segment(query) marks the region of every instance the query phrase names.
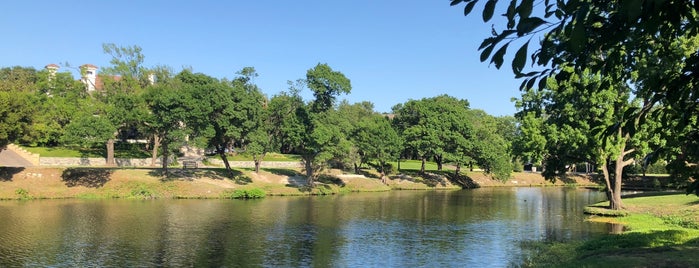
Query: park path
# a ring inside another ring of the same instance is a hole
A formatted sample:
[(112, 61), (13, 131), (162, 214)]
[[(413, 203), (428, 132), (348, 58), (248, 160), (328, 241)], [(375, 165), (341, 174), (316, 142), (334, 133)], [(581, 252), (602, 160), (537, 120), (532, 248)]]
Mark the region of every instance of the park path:
[(5, 148), (5, 149), (0, 150), (0, 167), (26, 167), (33, 166), (33, 164), (29, 161), (25, 159), (15, 152), (9, 149)]

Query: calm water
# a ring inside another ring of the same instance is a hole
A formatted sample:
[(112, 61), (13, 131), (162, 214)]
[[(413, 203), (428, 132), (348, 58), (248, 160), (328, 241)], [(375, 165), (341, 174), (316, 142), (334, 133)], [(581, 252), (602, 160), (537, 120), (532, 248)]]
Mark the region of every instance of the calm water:
[(172, 266), (223, 267), (258, 266), (373, 267), (381, 266), (400, 267), (500, 267), (520, 263), (522, 256), (518, 241), (580, 239), (608, 232), (606, 224), (584, 223), (583, 206), (603, 199), (603, 194), (593, 191), (557, 188), (490, 188), (458, 191), (397, 191), (385, 193), (366, 193), (324, 197), (275, 197), (252, 201), (226, 200), (163, 200), (147, 201), (125, 200), (76, 200), (0, 201), (0, 267), (34, 266), (69, 267), (115, 267)]

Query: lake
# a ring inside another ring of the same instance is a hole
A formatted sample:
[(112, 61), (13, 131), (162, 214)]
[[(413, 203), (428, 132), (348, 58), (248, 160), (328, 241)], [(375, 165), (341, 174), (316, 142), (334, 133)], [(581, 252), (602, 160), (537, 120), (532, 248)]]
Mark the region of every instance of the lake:
[(50, 200), (0, 202), (0, 267), (149, 267), (153, 266), (184, 267), (290, 267), (308, 266), (323, 267), (457, 267), (502, 267), (520, 263), (523, 257), (520, 242), (529, 241), (582, 239), (610, 232), (610, 225), (584, 221), (583, 209), (585, 205), (604, 200), (604, 193), (589, 190), (566, 188), (486, 188), (456, 191), (394, 191), (382, 193), (356, 193), (333, 196), (299, 197), (270, 197), (260, 200)]

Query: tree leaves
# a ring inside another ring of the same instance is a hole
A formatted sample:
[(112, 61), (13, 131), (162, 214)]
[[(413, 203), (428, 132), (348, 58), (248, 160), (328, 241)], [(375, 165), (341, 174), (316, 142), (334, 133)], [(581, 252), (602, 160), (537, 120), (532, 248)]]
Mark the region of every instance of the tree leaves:
[(488, 0), (488, 2), (486, 3), (482, 14), (484, 23), (485, 22), (487, 22), (492, 18), (497, 1), (498, 0)]
[(509, 45), (509, 42), (498, 49), (491, 59), (491, 63), (494, 63), (496, 68), (499, 69), (502, 65), (504, 61), (504, 56)]
[(522, 71), (526, 63), (527, 53), (527, 49), (529, 44), (528, 40), (516, 53), (512, 63), (513, 72), (517, 75), (521, 74)]
[(546, 23), (546, 21), (538, 17), (528, 17), (526, 18), (522, 18), (516, 27), (518, 36), (522, 36), (526, 35), (530, 33), (538, 27)]
[(468, 16), (477, 2), (478, 1), (472, 1), (468, 3), (467, 3), (464, 9), (464, 16)]

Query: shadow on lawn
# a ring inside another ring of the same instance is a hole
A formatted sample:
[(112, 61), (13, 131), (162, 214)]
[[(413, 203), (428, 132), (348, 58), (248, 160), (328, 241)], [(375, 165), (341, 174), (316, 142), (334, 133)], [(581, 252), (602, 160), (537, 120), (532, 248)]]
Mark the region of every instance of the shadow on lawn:
[(0, 181), (11, 181), (14, 175), (23, 171), (26, 168), (20, 167), (0, 167)]
[(209, 178), (219, 180), (231, 179), (235, 181), (239, 184), (246, 184), (252, 181), (248, 178), (247, 182), (243, 181), (245, 177), (241, 171), (235, 170), (227, 171), (224, 169), (204, 168), (191, 169), (169, 168), (166, 175), (164, 169), (153, 169), (148, 174), (155, 177), (160, 177), (163, 182), (167, 181), (184, 180), (189, 181), (201, 178)]
[(82, 186), (92, 188), (98, 188), (104, 186), (104, 184), (110, 180), (110, 177), (113, 172), (113, 169), (97, 168), (68, 168), (64, 170), (61, 176), (62, 179), (68, 187)]
[(422, 173), (418, 170), (413, 170), (403, 169), (399, 172), (403, 175), (399, 175), (400, 179), (408, 180), (414, 182), (423, 183), (429, 187), (446, 186), (448, 181), (451, 181), (460, 185), (460, 183), (454, 181), (451, 177), (453, 174), (447, 171), (431, 171)]

